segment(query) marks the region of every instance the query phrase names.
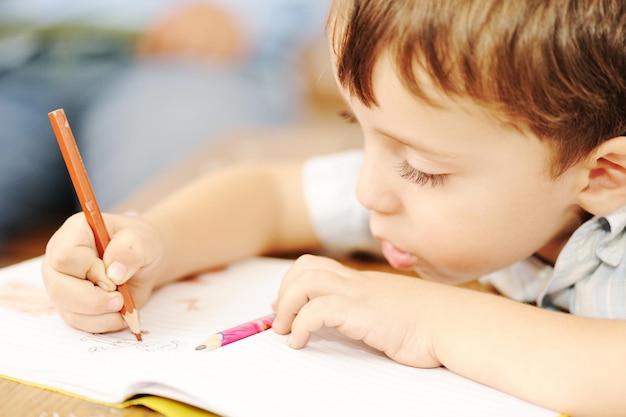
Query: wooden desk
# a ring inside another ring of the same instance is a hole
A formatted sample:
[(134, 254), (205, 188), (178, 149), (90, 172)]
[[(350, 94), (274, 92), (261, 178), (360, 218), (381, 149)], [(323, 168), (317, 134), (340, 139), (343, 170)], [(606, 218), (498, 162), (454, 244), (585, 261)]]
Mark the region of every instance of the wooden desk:
[[(130, 210), (141, 211), (169, 192), (198, 175), (226, 164), (262, 159), (304, 158), (309, 155), (342, 150), (357, 146), (360, 142), (360, 133), (353, 127), (342, 125), (323, 128), (306, 127), (281, 129), (260, 134), (244, 134), (210, 146), (179, 165), (119, 205), (114, 211), (119, 212)], [(123, 409), (113, 408), (17, 383), (0, 378), (0, 416), (71, 417), (87, 416), (92, 417), (153, 417), (162, 415), (144, 407), (134, 406)], [(61, 223), (57, 218), (49, 223), (45, 223), (40, 228), (27, 230), (16, 238), (7, 256), (0, 256), (0, 266), (31, 258), (43, 254), (48, 238)], [(362, 269), (391, 271), (390, 267), (379, 260), (367, 259), (351, 259), (344, 262), (355, 268)], [(466, 287), (483, 291), (494, 291), (489, 287), (485, 287), (474, 281)]]
[(122, 409), (114, 408), (41, 389), (14, 382), (0, 378), (0, 416), (15, 417), (29, 416), (38, 417), (144, 417), (162, 417), (162, 415), (144, 407), (134, 406)]

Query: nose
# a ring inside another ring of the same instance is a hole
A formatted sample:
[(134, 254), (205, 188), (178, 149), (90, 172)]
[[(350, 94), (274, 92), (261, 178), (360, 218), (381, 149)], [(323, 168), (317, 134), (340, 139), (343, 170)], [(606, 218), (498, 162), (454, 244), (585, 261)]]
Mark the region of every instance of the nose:
[(356, 190), (357, 199), (367, 209), (383, 214), (392, 214), (398, 212), (401, 205), (400, 201), (392, 187), (395, 173), (392, 163), (378, 155), (366, 146), (364, 153), (364, 157), (358, 179)]

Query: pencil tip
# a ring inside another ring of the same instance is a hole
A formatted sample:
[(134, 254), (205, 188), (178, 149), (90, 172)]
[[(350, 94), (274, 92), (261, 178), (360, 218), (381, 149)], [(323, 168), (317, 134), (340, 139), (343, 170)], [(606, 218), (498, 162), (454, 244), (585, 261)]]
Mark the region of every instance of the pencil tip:
[(206, 347), (206, 345), (202, 344), (203, 345), (199, 345), (194, 349), (197, 350), (204, 350)]
[(140, 333), (134, 333), (135, 336), (138, 341), (143, 341), (142, 337)]

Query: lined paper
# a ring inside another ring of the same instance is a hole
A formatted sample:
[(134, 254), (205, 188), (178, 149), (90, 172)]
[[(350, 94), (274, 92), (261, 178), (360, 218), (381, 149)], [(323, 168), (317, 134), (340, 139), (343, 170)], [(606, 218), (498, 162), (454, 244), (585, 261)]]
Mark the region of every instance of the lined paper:
[(294, 416), (351, 415), (379, 417), (384, 415), (425, 416), (519, 416), (529, 417), (558, 416), (556, 412), (543, 409), (454, 374), (442, 368), (424, 370), (401, 365), (361, 343), (347, 339), (332, 329), (324, 329), (314, 334), (307, 348), (295, 350), (286, 346), (286, 338), (269, 330), (213, 351), (196, 351), (195, 347), (211, 334), (268, 313), (283, 275), (292, 263), (286, 259), (255, 258), (231, 265), (227, 269), (169, 285), (158, 290), (146, 306), (140, 308), (144, 342), (138, 342), (128, 330), (104, 335), (94, 335), (73, 329), (63, 323), (47, 298), (40, 275), (41, 257), (0, 270), (0, 374), (72, 393), (99, 401), (119, 403), (137, 394), (151, 394), (173, 399), (225, 416), (248, 417), (285, 415)]

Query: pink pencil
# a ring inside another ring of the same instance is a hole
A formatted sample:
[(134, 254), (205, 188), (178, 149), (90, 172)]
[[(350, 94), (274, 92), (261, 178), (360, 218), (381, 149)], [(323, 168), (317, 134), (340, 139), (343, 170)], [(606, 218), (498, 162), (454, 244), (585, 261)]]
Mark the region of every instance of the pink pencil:
[(209, 337), (201, 344), (194, 349), (199, 350), (212, 350), (261, 332), (271, 328), (275, 315), (272, 313), (249, 322), (238, 325), (234, 327), (214, 334)]

